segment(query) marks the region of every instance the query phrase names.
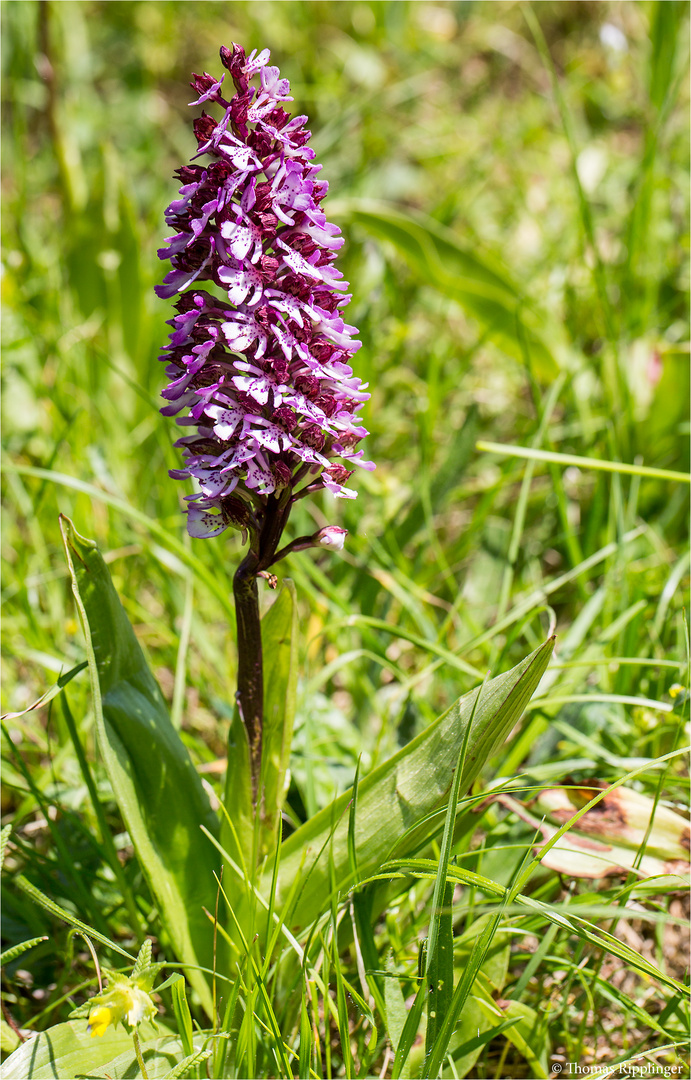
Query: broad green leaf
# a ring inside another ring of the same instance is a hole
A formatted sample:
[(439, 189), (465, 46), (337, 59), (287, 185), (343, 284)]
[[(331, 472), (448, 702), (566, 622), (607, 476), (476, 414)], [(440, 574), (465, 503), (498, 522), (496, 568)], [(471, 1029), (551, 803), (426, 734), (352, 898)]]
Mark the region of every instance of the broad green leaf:
[(512, 1019), (514, 1023), (505, 1029), (504, 1035), (525, 1059), (531, 1068), (531, 1075), (537, 1080), (545, 1080), (550, 1074), (548, 1059), (549, 1055), (545, 1019), (529, 1006), (521, 1002), (512, 1000), (499, 1003), (494, 1002), (488, 994), (476, 999), (484, 1015), (492, 1023), (500, 1023), (503, 1017)]
[(255, 828), (255, 818), (249, 748), (246, 730), (236, 707), (233, 714), (228, 737), (228, 760), (224, 806), (225, 816), (221, 825), (221, 841), (224, 849), (245, 871), (250, 869), (250, 853), (253, 848), (253, 839)]
[(20, 1044), (20, 1039), (17, 1034), (4, 1019), (0, 1019), (0, 1047), (3, 1053), (12, 1053)]
[[(86, 1021), (70, 1021), (50, 1028), (18, 1047), (0, 1067), (0, 1077), (4, 1080), (65, 1080), (72, 1077), (91, 1078), (108, 1076), (116, 1080), (140, 1075), (135, 1054), (132, 1036), (120, 1025), (116, 1028), (110, 1028), (100, 1037), (88, 1036)], [(145, 1023), (140, 1032), (142, 1052), (150, 1080), (166, 1077), (184, 1056), (178, 1037), (169, 1034), (145, 1040), (145, 1035), (155, 1032), (151, 1025)]]
[[(212, 908), (215, 894), (214, 872), (219, 864), (214, 849), (199, 829), (201, 825), (216, 834), (217, 822), (188, 753), (170, 721), (166, 705), (116, 593), (107, 568), (95, 543), (80, 536), (64, 516), (61, 525), (73, 588), (83, 627), (92, 682), (98, 743), (116, 799), (142, 868), (178, 958), (188, 964), (212, 967), (213, 931), (202, 907)], [(207, 1012), (211, 1009), (211, 992), (202, 974), (189, 969), (188, 978), (201, 997)]]
[[(483, 1034), (496, 1027), (483, 1013), (477, 1000), (471, 993), (465, 1004), (457, 1023), (447, 1051), (454, 1063), (453, 1071), (447, 1067), (441, 1074), (445, 1077), (456, 1076), (460, 1078), (466, 1077), (479, 1058), (485, 1044)], [(495, 1030), (491, 1038), (498, 1034)]]
[[(420, 823), (448, 800), (454, 771), (457, 767), (466, 732), (480, 688), (465, 695), (404, 748), (359, 783), (355, 844), (360, 879), (375, 872), (392, 854), (417, 851), (444, 822), (438, 818), (420, 827)], [(354, 884), (349, 864), (348, 839), (348, 807), (353, 794), (349, 790), (295, 831), (283, 845), (278, 884), (279, 902), (284, 899), (297, 874), (301, 874), (302, 886), (289, 922), (292, 928), (305, 928), (329, 908), (329, 858), (333, 859), (335, 887), (342, 893)], [(469, 734), (460, 790), (466, 791), (520, 718), (549, 661), (555, 639), (550, 639), (512, 670), (484, 683)]]
[(298, 666), (298, 619), (295, 587), (291, 579), (284, 579), (279, 595), (261, 622), (264, 670), (264, 715), (262, 769), (264, 800), (263, 815), (271, 838), (275, 829), (276, 814), (283, 806), (289, 782), (289, 766), (296, 702)]
[(390, 958), (387, 964), (387, 968), (390, 972), (390, 977), (383, 979), (386, 1022), (387, 1033), (394, 1053), (397, 1049), (401, 1034), (404, 1026), (407, 1013), (405, 1002), (398, 977)]
[(363, 199), (341, 200), (332, 210), (349, 221), (359, 224), (370, 234), (393, 245), (423, 282), (462, 305), (509, 354), (522, 361), (527, 349), (537, 372), (543, 378), (555, 377), (557, 366), (553, 342), (561, 336), (545, 315), (539, 316), (527, 305), (517, 285), (511, 281), (506, 271), (488, 256), (480, 257), (470, 244), (466, 244), (452, 231), (426, 215), (412, 210), (403, 211), (389, 203)]

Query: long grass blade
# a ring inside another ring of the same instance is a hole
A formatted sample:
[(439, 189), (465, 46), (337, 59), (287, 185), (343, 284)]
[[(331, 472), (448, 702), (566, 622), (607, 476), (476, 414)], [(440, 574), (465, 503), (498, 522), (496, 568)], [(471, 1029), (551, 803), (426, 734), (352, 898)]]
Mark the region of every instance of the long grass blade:
[(588, 470), (596, 470), (651, 479), (667, 480), (678, 483), (691, 484), (691, 474), (637, 464), (605, 460), (542, 450), (536, 448), (511, 445), (479, 440), (475, 445), (479, 452), (496, 454), (500, 456), (521, 458), (534, 461), (541, 461), (561, 465), (565, 467), (576, 467)]

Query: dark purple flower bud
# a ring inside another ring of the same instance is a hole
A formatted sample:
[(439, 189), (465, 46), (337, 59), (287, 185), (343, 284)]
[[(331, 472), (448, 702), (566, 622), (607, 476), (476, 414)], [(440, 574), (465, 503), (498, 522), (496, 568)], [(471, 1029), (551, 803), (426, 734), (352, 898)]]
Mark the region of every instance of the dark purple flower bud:
[(328, 474), (330, 481), (337, 484), (345, 484), (352, 473), (352, 470), (348, 470), (343, 466), (337, 463), (331, 465), (325, 470)]
[[(359, 344), (341, 315), (351, 297), (334, 261), (343, 239), (319, 206), (329, 186), (317, 178), (322, 166), (314, 165), (305, 116), (290, 117), (282, 105), (291, 100), (289, 84), (269, 62), (269, 50), (249, 54), (236, 44), (219, 52), (237, 92), (229, 102), (222, 97), (222, 80), (206, 73), (192, 77), (198, 100), (221, 108), (218, 120), (205, 112), (193, 123), (202, 162), (182, 166), (177, 172), (182, 187), (165, 215), (172, 232), (160, 254), (173, 267), (156, 291), (160, 297), (179, 296), (169, 342), (162, 355), (170, 382), (164, 391), (166, 415), (175, 415), (188, 432), (180, 441), (186, 464), (173, 475), (197, 480), (199, 491), (188, 498), (188, 530), (195, 536), (213, 536), (231, 525), (245, 532), (256, 527), (273, 493), (298, 492), (322, 486), (340, 497), (353, 498), (356, 493), (344, 486), (352, 471), (334, 458), (372, 468), (355, 448), (366, 433), (355, 416), (369, 396), (349, 365)], [(202, 282), (210, 283), (211, 291), (198, 288)]]
[(244, 126), (247, 122), (252, 96), (251, 91), (242, 94), (238, 94), (233, 98), (230, 108), (230, 117), (234, 124)]
[(194, 133), (200, 146), (208, 142), (212, 136), (216, 126), (214, 119), (204, 111), (201, 116), (193, 121), (193, 127)]
[(292, 478), (292, 473), (290, 468), (285, 462), (278, 460), (272, 462), (272, 464), (274, 475), (276, 479), (278, 487), (286, 487), (290, 485)]
[(295, 380), (296, 388), (308, 397), (316, 397), (320, 389), (320, 382), (317, 377), (310, 375), (298, 375)]
[[(260, 264), (262, 271), (267, 278), (275, 276), (279, 266), (279, 260), (273, 256), (267, 255), (262, 255), (260, 258)], [(265, 236), (271, 229), (262, 228), (262, 230)], [(265, 218), (270, 215), (261, 215)]]
[(292, 432), (296, 427), (298, 423), (298, 417), (294, 410), (290, 408), (282, 406), (275, 410), (273, 418), (275, 422), (285, 428), (288, 432)]
[(239, 45), (233, 42), (233, 47), (231, 51), (226, 46), (221, 46), (220, 51), (220, 56), (222, 64), (229, 71), (234, 82), (246, 82), (246, 78), (244, 74), (244, 69), (246, 61), (245, 50)]
[(303, 429), (301, 433), (302, 440), (306, 445), (311, 447), (316, 450), (322, 450), (325, 440), (325, 435), (319, 426), (315, 424), (307, 424)]

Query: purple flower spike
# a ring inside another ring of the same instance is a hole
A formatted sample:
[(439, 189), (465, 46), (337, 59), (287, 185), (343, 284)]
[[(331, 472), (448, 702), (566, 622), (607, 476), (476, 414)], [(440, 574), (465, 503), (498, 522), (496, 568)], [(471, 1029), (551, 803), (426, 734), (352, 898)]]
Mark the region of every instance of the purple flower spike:
[(319, 179), (304, 115), (292, 118), (281, 107), (289, 98), (290, 85), (269, 62), (269, 50), (247, 57), (239, 45), (219, 50), (236, 92), (226, 101), (227, 86), (207, 73), (193, 76), (198, 101), (220, 106), (224, 113), (219, 122), (205, 112), (193, 123), (201, 162), (182, 166), (176, 173), (183, 186), (165, 214), (173, 233), (158, 254), (173, 266), (156, 292), (163, 299), (179, 294), (170, 339), (160, 358), (167, 364), (164, 415), (178, 415), (177, 423), (190, 430), (175, 444), (183, 448), (184, 468), (171, 471), (173, 478), (196, 478), (200, 492), (188, 497), (188, 532), (195, 537), (212, 537), (231, 527), (257, 538), (264, 528), (269, 500), (282, 507), (321, 486), (343, 499), (357, 494), (345, 485), (355, 464), (371, 470), (357, 446), (367, 433), (355, 416), (369, 396), (349, 365), (359, 345), (341, 314), (349, 302), (348, 285), (333, 264), (343, 240), (320, 207), (329, 185)]

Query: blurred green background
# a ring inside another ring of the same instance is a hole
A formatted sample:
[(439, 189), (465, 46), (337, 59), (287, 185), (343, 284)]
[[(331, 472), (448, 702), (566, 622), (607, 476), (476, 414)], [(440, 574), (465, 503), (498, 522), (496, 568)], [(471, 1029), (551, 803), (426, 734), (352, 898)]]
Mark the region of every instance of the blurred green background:
[[(367, 451), (378, 471), (357, 476), (358, 500), (302, 502), (293, 518), (294, 535), (333, 522), (351, 532), (344, 557), (301, 555), (290, 560), (304, 611), (304, 694), (296, 739), (294, 810), (312, 810), (350, 777), (360, 748), (368, 768), (476, 681), (478, 671), (508, 667), (537, 643), (554, 623), (585, 666), (557, 677), (563, 693), (590, 691), (665, 697), (672, 677), (658, 668), (602, 665), (612, 655), (685, 658), (679, 609), (685, 580), (687, 484), (552, 466), (474, 451), (476, 438), (679, 470), (688, 469), (688, 155), (687, 4), (676, 2), (449, 2), (27, 2), (4, 4), (4, 525), (5, 705), (19, 711), (84, 654), (61, 552), (57, 515), (64, 512), (105, 551), (121, 597), (195, 754), (212, 772), (223, 753), (235, 672), (230, 581), (240, 553), (237, 539), (188, 542), (180, 507), (184, 486), (166, 475), (177, 462), (174, 424), (157, 413), (164, 376), (156, 357), (172, 310), (152, 293), (165, 270), (154, 254), (166, 234), (162, 214), (177, 188), (170, 174), (193, 153), (190, 71), (219, 72), (218, 47), (237, 39), (249, 50), (266, 46), (292, 85), (294, 110), (307, 113), (331, 192), (327, 205), (348, 239), (340, 262), (354, 294), (348, 318), (362, 330), (356, 372), (370, 381)], [(614, 739), (608, 753), (663, 752), (670, 728), (612, 707), (621, 723), (592, 722), (593, 746)], [(17, 721), (14, 737), (39, 764), (66, 736), (29, 716)], [(66, 751), (44, 781), (64, 794), (76, 765)], [(7, 809), (30, 806), (20, 776), (10, 767)], [(90, 728), (86, 679), (74, 683), (84, 737)], [(556, 753), (557, 738), (549, 736), (542, 757)], [(393, 225), (381, 202), (400, 212)]]

